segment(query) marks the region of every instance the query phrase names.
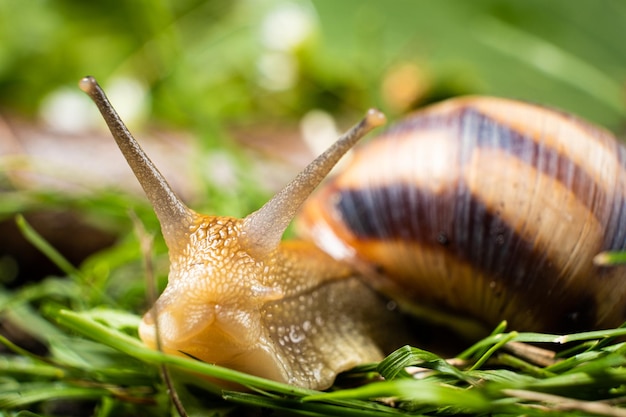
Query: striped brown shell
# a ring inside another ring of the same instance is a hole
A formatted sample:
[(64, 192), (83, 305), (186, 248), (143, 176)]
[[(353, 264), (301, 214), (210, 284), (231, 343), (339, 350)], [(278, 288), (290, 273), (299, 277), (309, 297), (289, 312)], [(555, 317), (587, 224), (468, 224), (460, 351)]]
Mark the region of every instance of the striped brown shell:
[(451, 100), (420, 111), (398, 123), (370, 143), (357, 149), (346, 167), (308, 201), (298, 222), (316, 243), (334, 257), (353, 261), (366, 273), (373, 285), (406, 307), (433, 317), (452, 316), (491, 327), (506, 318), (513, 329), (535, 331), (565, 331), (616, 326), (626, 318), (626, 270), (622, 267), (595, 267), (591, 259), (601, 251), (626, 248), (625, 192), (626, 188), (626, 152), (610, 133), (567, 114), (542, 107), (505, 99), (471, 97)]

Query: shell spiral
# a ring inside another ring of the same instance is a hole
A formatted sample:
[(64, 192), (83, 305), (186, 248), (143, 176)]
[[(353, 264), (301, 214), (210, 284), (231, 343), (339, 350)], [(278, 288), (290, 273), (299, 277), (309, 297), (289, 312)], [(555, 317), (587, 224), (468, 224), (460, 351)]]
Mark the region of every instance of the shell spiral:
[(345, 168), (309, 200), (299, 219), (300, 229), (334, 257), (373, 267), (361, 267), (372, 284), (407, 308), (429, 316), (441, 314), (472, 319), (489, 327), (506, 318), (513, 329), (533, 331), (569, 331), (620, 325), (626, 316), (626, 269), (622, 267), (596, 267), (591, 260), (600, 251), (626, 249), (626, 151), (610, 133), (567, 114), (538, 106), (505, 99), (469, 97), (451, 100), (422, 110), (398, 123), (370, 143), (359, 148)]

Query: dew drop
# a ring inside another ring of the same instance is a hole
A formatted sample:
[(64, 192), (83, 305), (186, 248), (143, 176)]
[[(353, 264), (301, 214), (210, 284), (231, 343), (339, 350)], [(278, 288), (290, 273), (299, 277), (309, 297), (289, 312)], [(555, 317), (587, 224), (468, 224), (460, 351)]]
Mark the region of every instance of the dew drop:
[(305, 333), (301, 331), (298, 327), (294, 326), (292, 326), (289, 333), (289, 339), (290, 339), (292, 343), (298, 343), (302, 342), (305, 338)]

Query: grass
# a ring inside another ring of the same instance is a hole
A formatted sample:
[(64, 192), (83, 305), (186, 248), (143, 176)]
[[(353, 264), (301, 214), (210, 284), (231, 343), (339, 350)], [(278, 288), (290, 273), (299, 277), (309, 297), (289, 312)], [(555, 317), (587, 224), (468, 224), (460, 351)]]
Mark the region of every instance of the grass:
[[(18, 222), (27, 237), (64, 268), (70, 279), (51, 278), (16, 291), (0, 290), (0, 311), (5, 320), (23, 329), (47, 347), (47, 354), (35, 354), (24, 349), (2, 336), (0, 341), (8, 350), (0, 359), (0, 415), (20, 415), (35, 416), (58, 415), (59, 410), (69, 406), (73, 410), (82, 405), (97, 417), (127, 415), (177, 415), (162, 375), (168, 376), (186, 415), (240, 415), (244, 410), (255, 415), (265, 409), (277, 410), (278, 415), (334, 416), (462, 415), (563, 415), (568, 416), (591, 415), (625, 416), (626, 359), (625, 328), (565, 335), (507, 332), (505, 322), (489, 336), (449, 360), (410, 345), (400, 348), (379, 363), (363, 365), (340, 377), (336, 386), (326, 392), (297, 388), (187, 358), (170, 356), (147, 348), (135, 336), (140, 316), (124, 309), (101, 294), (92, 295), (91, 302), (85, 302), (85, 292), (95, 292), (84, 272), (68, 265), (21, 217)], [(242, 386), (240, 390), (224, 390), (202, 377), (218, 378)]]
[[(271, 121), (297, 120), (310, 109), (321, 108), (342, 120), (372, 105), (396, 108), (380, 87), (398, 64), (416, 64), (424, 73), (425, 91), (413, 97), (412, 106), (457, 93), (484, 93), (522, 98), (562, 107), (614, 129), (623, 127), (626, 108), (619, 96), (624, 70), (624, 3), (603, 0), (603, 6), (534, 0), (503, 5), (496, 2), (398, 2), (392, 4), (359, 0), (303, 2), (313, 18), (314, 33), (290, 55), (302, 69), (296, 84), (285, 92), (263, 88), (254, 69), (270, 49), (259, 43), (259, 34), (267, 15), (283, 6), (282, 2), (236, 2), (236, 8), (214, 1), (138, 2), (115, 8), (104, 2), (49, 2), (34, 8), (24, 1), (8, 0), (0, 3), (1, 16), (12, 16), (3, 22), (3, 64), (0, 70), (1, 107), (20, 113), (36, 114), (46, 94), (75, 84), (78, 78), (90, 72), (102, 78), (130, 77), (148, 84), (151, 118), (193, 130), (205, 150), (225, 146), (218, 141), (228, 123), (259, 125)], [(145, 348), (135, 335), (141, 313), (147, 306), (139, 237), (130, 233), (113, 248), (97, 253), (76, 269), (21, 219), (17, 218), (23, 233), (64, 271), (65, 277), (54, 277), (11, 291), (0, 286), (0, 326), (17, 328), (38, 348), (27, 350), (2, 336), (5, 353), (0, 354), (0, 416), (94, 415), (99, 416), (149, 415), (164, 416), (177, 414), (163, 375), (169, 375), (187, 415), (263, 415), (268, 408), (278, 415), (337, 416), (432, 415), (626, 415), (623, 404), (626, 375), (623, 329), (568, 335), (515, 333), (501, 325), (488, 337), (450, 359), (413, 347), (403, 347), (378, 364), (364, 365), (339, 378), (337, 385), (326, 393), (298, 389), (185, 358), (167, 356)], [(155, 231), (156, 221), (149, 208), (118, 194), (97, 190), (98, 197), (80, 198), (26, 190), (2, 191), (0, 218), (39, 208), (75, 209), (128, 230), (128, 205)], [(246, 214), (257, 204), (239, 198), (260, 192), (253, 186), (210, 201), (213, 213)], [(163, 284), (167, 261), (161, 239), (155, 240), (156, 281)], [(248, 390), (224, 391), (198, 375), (222, 378), (245, 386)], [(210, 183), (204, 186), (212, 197), (219, 185)]]
[[(140, 408), (163, 408), (154, 411), (166, 415), (168, 409), (158, 371), (160, 366), (166, 366), (176, 375), (188, 372), (181, 380), (200, 390), (224, 400), (223, 408), (228, 403), (282, 410), (303, 415), (374, 416), (417, 414), (463, 414), (544, 415), (551, 412), (567, 415), (595, 414), (620, 416), (626, 414), (626, 410), (618, 408), (626, 377), (624, 343), (606, 343), (608, 338), (626, 335), (626, 328), (567, 336), (576, 345), (549, 365), (539, 367), (526, 359), (513, 356), (506, 351), (506, 343), (562, 343), (563, 336), (528, 333), (497, 333), (477, 343), (459, 356), (456, 366), (432, 353), (408, 346), (399, 349), (381, 362), (355, 370), (355, 374), (379, 374), (387, 379), (357, 387), (321, 392), (293, 387), (186, 358), (169, 356), (146, 348), (133, 334), (139, 319), (134, 315), (105, 308), (76, 312), (48, 304), (42, 313), (72, 335), (59, 332), (51, 341), (51, 357), (43, 358), (28, 354), (4, 339), (3, 343), (19, 354), (19, 360), (4, 360), (0, 364), (5, 379), (10, 375), (11, 382), (6, 381), (0, 399), (1, 409), (23, 409), (45, 401), (90, 399), (102, 402), (133, 404)], [(221, 391), (215, 386), (190, 374), (223, 379), (246, 387), (247, 391)], [(407, 367), (420, 367), (418, 379), (406, 371)], [(111, 404), (109, 410), (120, 410), (122, 404)]]

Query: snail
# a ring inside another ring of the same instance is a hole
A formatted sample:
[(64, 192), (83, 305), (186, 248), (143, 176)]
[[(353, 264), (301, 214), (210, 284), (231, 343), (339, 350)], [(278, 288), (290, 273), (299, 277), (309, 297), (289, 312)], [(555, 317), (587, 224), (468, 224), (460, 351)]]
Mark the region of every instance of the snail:
[[(626, 248), (625, 173), (626, 152), (610, 133), (567, 114), (531, 104), (499, 98), (469, 97), (452, 99), (411, 114), (368, 143), (356, 149), (345, 169), (309, 196), (334, 165), (362, 134), (384, 123), (384, 116), (375, 109), (259, 210), (242, 219), (201, 215), (186, 207), (132, 137), (92, 76), (83, 78), (79, 86), (96, 102), (121, 150), (146, 193), (160, 221), (171, 263), (167, 287), (144, 317), (138, 332), (145, 345), (302, 387), (321, 389), (329, 387), (339, 372), (382, 357), (381, 340), (395, 333), (398, 316), (388, 308), (388, 296), (404, 309), (440, 322), (450, 320), (467, 332), (483, 331), (505, 319), (517, 330), (562, 331), (619, 326), (626, 316), (626, 284), (623, 267), (601, 268), (591, 262), (598, 252)], [(296, 226), (307, 239), (281, 242), (284, 230), (300, 210)]]

